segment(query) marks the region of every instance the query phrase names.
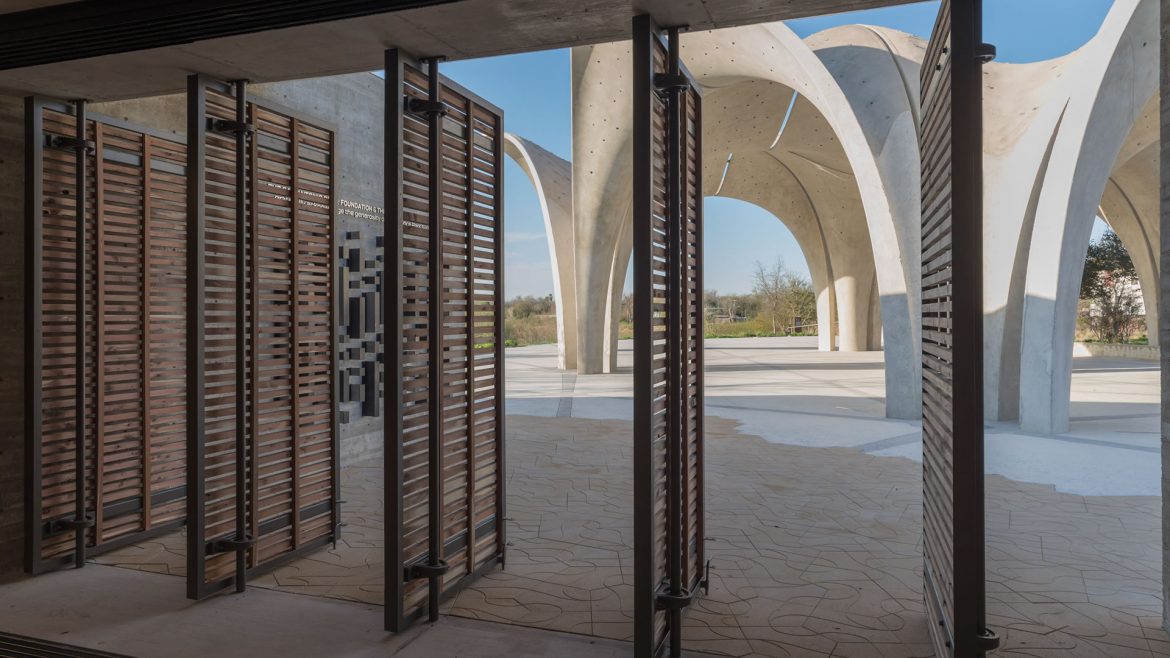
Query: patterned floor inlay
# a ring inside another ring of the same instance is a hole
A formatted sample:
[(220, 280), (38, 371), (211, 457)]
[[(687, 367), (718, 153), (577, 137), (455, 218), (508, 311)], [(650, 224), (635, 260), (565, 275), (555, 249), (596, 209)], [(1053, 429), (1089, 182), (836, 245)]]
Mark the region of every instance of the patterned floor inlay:
[[(850, 448), (814, 448), (775, 444), (738, 432), (736, 423), (708, 416), (708, 540), (712, 589), (687, 612), (684, 632), (687, 648), (736, 656), (847, 657), (909, 657), (930, 655), (921, 591), (921, 465), (908, 459), (875, 456)], [(1160, 501), (1155, 497), (1088, 497), (1055, 492), (1054, 487), (1019, 483), (995, 476), (988, 478), (988, 614), (1004, 645), (995, 655), (1019, 657), (1148, 657), (1170, 655), (1170, 638), (1161, 630)], [(447, 614), (620, 639), (632, 637), (632, 551), (630, 422), (513, 416), (509, 417), (509, 543), (506, 570), (493, 572), (446, 604)], [(344, 469), (345, 527), (339, 546), (301, 559), (253, 581), (259, 587), (373, 603), (383, 602), (382, 476), (380, 462), (368, 462)], [(102, 556), (99, 562), (179, 575), (183, 573), (183, 536), (177, 534)]]

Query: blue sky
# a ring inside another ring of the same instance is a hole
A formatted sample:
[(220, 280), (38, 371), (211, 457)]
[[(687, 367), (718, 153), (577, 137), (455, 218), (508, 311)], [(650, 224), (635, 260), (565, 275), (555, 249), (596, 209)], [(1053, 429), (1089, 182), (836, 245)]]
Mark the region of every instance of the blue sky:
[[(443, 64), (442, 72), (503, 108), (507, 130), (530, 139), (566, 159), (571, 159), (570, 62), (568, 49)], [(775, 216), (751, 204), (724, 198), (708, 198), (705, 207), (706, 233), (706, 287), (726, 293), (750, 292), (755, 262), (770, 264), (781, 258), (789, 269), (807, 275), (807, 266), (792, 235)], [(985, 40), (998, 46), (999, 62), (1031, 62), (1059, 56), (1078, 48), (1096, 33), (1113, 0), (985, 0)], [(506, 261), (505, 295), (544, 295), (552, 292), (552, 276), (539, 206), (534, 190), (518, 167), (509, 160), (505, 171)], [(937, 1), (791, 21), (787, 24), (802, 37), (836, 26), (854, 23), (882, 25), (928, 38), (938, 9)]]

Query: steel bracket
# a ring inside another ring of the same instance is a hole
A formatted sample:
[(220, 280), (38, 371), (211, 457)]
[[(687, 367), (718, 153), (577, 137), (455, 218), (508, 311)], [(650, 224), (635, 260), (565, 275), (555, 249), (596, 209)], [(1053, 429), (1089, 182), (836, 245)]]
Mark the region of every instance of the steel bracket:
[(96, 150), (96, 143), (92, 140), (81, 140), (76, 138), (59, 135), (49, 134), (45, 134), (45, 147), (60, 150), (68, 150), (78, 152), (84, 151), (88, 154), (93, 154)]
[(678, 90), (688, 90), (691, 86), (690, 80), (685, 75), (681, 74), (658, 73), (654, 75), (654, 87), (659, 90), (669, 91)]
[(1000, 645), (1000, 637), (993, 631), (989, 629), (985, 629), (978, 634), (975, 641), (975, 645), (978, 650), (982, 652), (989, 652), (997, 649)]
[(244, 134), (251, 134), (255, 132), (255, 127), (253, 123), (209, 117), (207, 119), (207, 130), (214, 133), (235, 135)]
[(436, 578), (445, 575), (449, 570), (449, 564), (444, 560), (439, 560), (437, 564), (421, 563), (412, 564), (404, 568), (404, 580), (408, 582), (414, 580)]
[(695, 597), (694, 591), (686, 588), (682, 588), (680, 594), (671, 594), (668, 586), (664, 584), (655, 595), (655, 609), (660, 611), (667, 610), (680, 610), (689, 607), (693, 601)]
[(419, 98), (406, 98), (405, 108), (408, 113), (417, 115), (436, 116), (445, 116), (449, 111), (448, 106), (441, 101), (431, 101), (427, 99)]
[(243, 551), (252, 546), (256, 542), (251, 534), (247, 532), (242, 539), (223, 538), (207, 542), (205, 553), (206, 556)]
[(49, 536), (63, 533), (69, 531), (74, 531), (89, 528), (96, 524), (94, 512), (86, 512), (84, 518), (80, 519), (73, 517), (53, 520), (45, 523), (43, 527), (44, 536)]
[(982, 64), (988, 64), (995, 60), (997, 56), (997, 49), (995, 45), (986, 43), (981, 43), (976, 47), (975, 52), (976, 59)]

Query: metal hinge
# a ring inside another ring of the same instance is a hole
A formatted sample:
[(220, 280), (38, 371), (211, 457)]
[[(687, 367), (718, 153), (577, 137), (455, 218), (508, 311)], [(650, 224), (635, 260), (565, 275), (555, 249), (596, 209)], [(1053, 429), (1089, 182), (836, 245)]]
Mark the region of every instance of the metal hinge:
[(427, 99), (411, 97), (405, 99), (404, 107), (406, 111), (411, 114), (431, 116), (435, 115), (444, 116), (449, 112), (448, 106), (441, 101), (431, 101)]
[(207, 117), (207, 130), (215, 133), (237, 135), (242, 134), (250, 134), (255, 132), (255, 127), (252, 123), (218, 118)]
[(87, 511), (81, 519), (73, 517), (58, 519), (46, 522), (43, 526), (43, 536), (50, 536), (59, 534), (70, 531), (89, 528), (94, 526), (96, 522), (95, 512)]
[(695, 593), (691, 590), (686, 588), (681, 588), (680, 594), (671, 594), (669, 584), (664, 583), (659, 588), (655, 595), (655, 609), (660, 611), (669, 610), (678, 610), (683, 609), (691, 605), (695, 597)]
[(94, 141), (90, 140), (82, 140), (72, 137), (50, 134), (46, 134), (44, 138), (44, 147), (62, 150), (70, 150), (78, 152), (83, 150), (87, 153), (94, 153), (96, 150), (96, 145)]
[(686, 90), (691, 88), (691, 84), (689, 78), (683, 74), (658, 73), (654, 75), (654, 85), (656, 89), (665, 91), (674, 90)]
[(978, 61), (983, 64), (988, 64), (995, 60), (997, 55), (997, 49), (995, 45), (986, 43), (982, 43), (976, 47), (975, 56)]
[(406, 566), (403, 573), (404, 581), (411, 581), (421, 579), (427, 579), (440, 577), (446, 574), (449, 569), (448, 563), (444, 560), (438, 560), (437, 564), (431, 564), (425, 561)]
[(978, 650), (982, 652), (988, 652), (997, 649), (1000, 645), (1000, 638), (995, 632), (989, 629), (984, 629), (977, 637), (975, 643)]
[(242, 539), (227, 538), (223, 538), (207, 542), (205, 546), (205, 555), (208, 556), (226, 553), (233, 553), (245, 550), (253, 545), (256, 542), (250, 533), (245, 533)]

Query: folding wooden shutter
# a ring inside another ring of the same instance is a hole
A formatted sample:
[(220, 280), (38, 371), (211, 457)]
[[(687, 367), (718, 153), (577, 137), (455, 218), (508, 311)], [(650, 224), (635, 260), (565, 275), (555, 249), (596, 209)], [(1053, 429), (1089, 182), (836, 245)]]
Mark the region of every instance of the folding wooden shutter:
[[(192, 262), (192, 303), (191, 387), (204, 393), (192, 405), (190, 449), (191, 526), (188, 533), (188, 585), (191, 598), (200, 598), (296, 556), (335, 540), (338, 521), (338, 460), (336, 398), (335, 284), (333, 270), (334, 132), (283, 111), (257, 103), (246, 103), (246, 128), (238, 125), (238, 94), (225, 85), (193, 76), (189, 92), (189, 131), (192, 180), (189, 202), (193, 226), (189, 236), (190, 253), (203, 255)], [(238, 145), (235, 130), (246, 129), (243, 178), (244, 200), (244, 299), (239, 301)], [(244, 419), (237, 414), (239, 377), (243, 376)], [(245, 551), (245, 573), (239, 574), (238, 551)], [(239, 322), (236, 303), (244, 303), (244, 323)], [(246, 532), (237, 531), (241, 504)], [(242, 344), (244, 359), (236, 357)]]
[(504, 560), (504, 453), (502, 303), (503, 287), (503, 116), (499, 109), (430, 70), (436, 63), (420, 64), (396, 51), (387, 52), (387, 118), (387, 268), (385, 299), (388, 374), (398, 385), (388, 385), (386, 422), (387, 534), (386, 628), (399, 632), (424, 615), (435, 617), (440, 599)]
[(701, 97), (697, 86), (678, 60), (677, 31), (672, 30), (666, 43), (648, 16), (634, 18), (634, 275), (635, 323), (634, 502), (635, 520), (635, 653), (640, 656), (658, 656), (669, 647), (672, 656), (681, 652), (681, 615), (705, 580), (703, 536), (702, 281)]
[[(78, 494), (82, 492), (88, 527), (84, 531), (85, 554), (95, 554), (175, 528), (183, 522), (185, 391), (182, 375), (185, 251), (182, 236), (184, 230), (185, 146), (175, 140), (129, 124), (94, 115), (85, 122), (86, 162), (85, 366), (81, 373), (75, 367), (78, 320), (75, 307), (78, 292), (75, 262), (77, 145), (69, 141), (78, 136), (75, 106), (29, 98), (27, 105), (29, 181), (29, 258), (30, 340), (28, 457), (30, 465), (28, 570), (38, 573), (76, 558), (75, 533), (71, 526)], [(84, 436), (86, 458), (81, 488), (76, 477), (76, 392), (80, 375), (85, 392)]]
[(980, 56), (988, 51), (982, 46), (980, 0), (943, 0), (922, 70), (922, 125), (920, 131), (922, 160), (923, 485), (925, 598), (935, 650), (938, 656), (980, 656), (997, 645), (998, 639), (985, 628), (983, 412), (982, 369), (982, 78)]

